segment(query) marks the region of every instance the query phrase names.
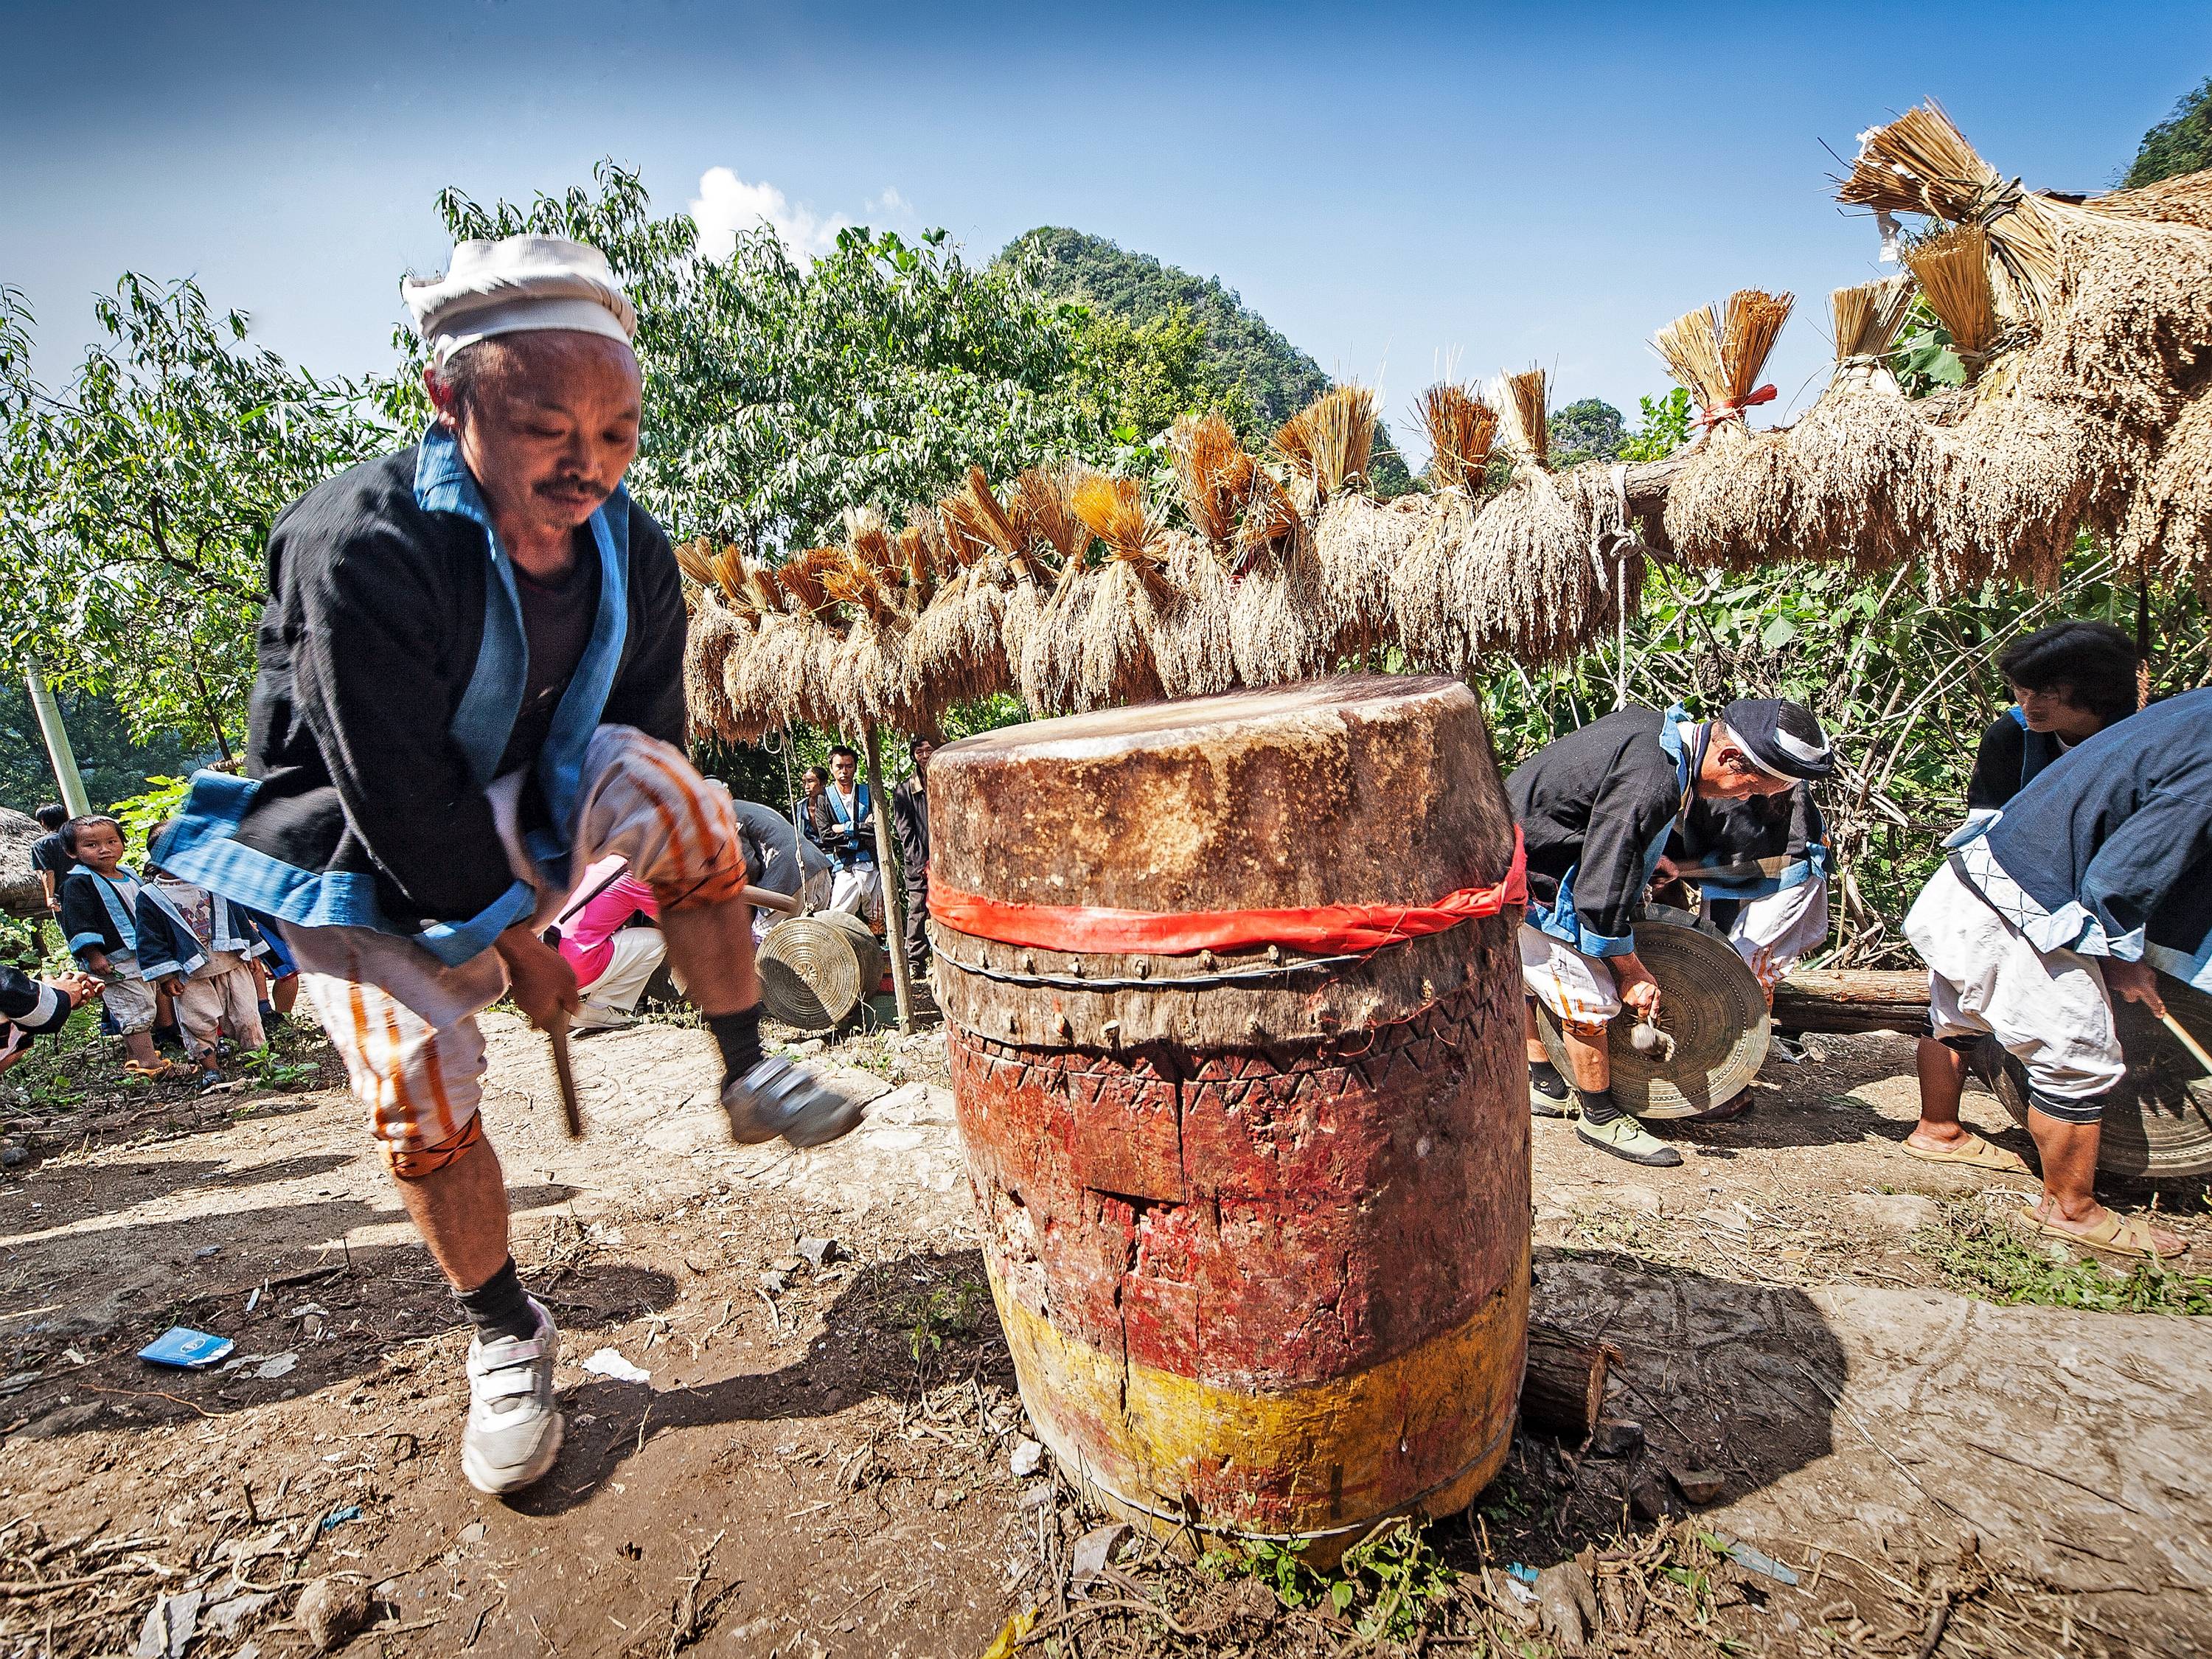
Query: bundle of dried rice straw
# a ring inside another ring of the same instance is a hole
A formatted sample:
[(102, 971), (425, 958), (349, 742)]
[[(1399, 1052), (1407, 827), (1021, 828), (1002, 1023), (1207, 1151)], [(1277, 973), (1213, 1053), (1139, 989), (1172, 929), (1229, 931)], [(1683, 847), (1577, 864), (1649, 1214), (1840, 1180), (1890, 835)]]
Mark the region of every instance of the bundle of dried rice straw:
[(1997, 329), (1990, 268), (1989, 234), (1978, 226), (1963, 225), (1929, 237), (1907, 248), (1902, 256), (1934, 312), (1951, 337), (1953, 348), (1971, 372), (1978, 370), (1997, 341)]
[(1745, 429), (1747, 410), (1776, 397), (1776, 387), (1755, 383), (1794, 305), (1794, 295), (1746, 289), (1733, 293), (1722, 310), (1709, 306), (1685, 314), (1658, 331), (1651, 343), (1675, 379), (1691, 392), (1701, 407), (1698, 426), (1707, 433), (1727, 423), (1740, 432)]
[(1417, 410), (1432, 453), (1428, 476), (1433, 489), (1462, 489), (1474, 495), (1483, 489), (1490, 453), (1498, 429), (1498, 414), (1468, 386), (1447, 381), (1427, 390)]
[(1200, 416), (1185, 414), (1172, 427), (1170, 445), (1174, 460), (1180, 501), (1194, 528), (1225, 562), (1232, 559), (1239, 522), (1252, 495), (1257, 467), (1225, 421), (1212, 413)]
[(1831, 386), (1848, 381), (1851, 386), (1894, 393), (1899, 390), (1887, 362), (1910, 310), (1914, 290), (1911, 278), (1901, 273), (1892, 277), (1833, 290), (1831, 298), (1837, 378)]

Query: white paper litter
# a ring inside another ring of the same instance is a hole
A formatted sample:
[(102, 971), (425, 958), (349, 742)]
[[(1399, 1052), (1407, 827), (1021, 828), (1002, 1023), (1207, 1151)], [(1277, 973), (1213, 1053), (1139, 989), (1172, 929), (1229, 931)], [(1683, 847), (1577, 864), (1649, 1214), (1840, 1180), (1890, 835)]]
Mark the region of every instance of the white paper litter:
[(1036, 1473), (1042, 1464), (1044, 1449), (1039, 1442), (1025, 1437), (1018, 1441), (1011, 1455), (1012, 1472), (1017, 1478), (1025, 1478)]
[(587, 1372), (628, 1382), (650, 1383), (651, 1372), (638, 1366), (611, 1348), (601, 1348), (583, 1362), (582, 1369)]
[(258, 1378), (264, 1380), (272, 1380), (282, 1377), (292, 1370), (298, 1362), (299, 1355), (295, 1352), (289, 1352), (269, 1358), (257, 1368), (255, 1374)]

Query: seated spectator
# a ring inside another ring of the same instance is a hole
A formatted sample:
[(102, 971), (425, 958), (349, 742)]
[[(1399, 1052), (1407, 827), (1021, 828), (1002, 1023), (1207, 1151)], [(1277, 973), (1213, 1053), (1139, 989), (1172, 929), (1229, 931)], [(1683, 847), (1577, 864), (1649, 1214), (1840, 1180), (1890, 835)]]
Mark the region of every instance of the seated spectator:
[(554, 945), (575, 973), (582, 1003), (572, 1025), (580, 1032), (611, 1029), (630, 1023), (642, 992), (666, 957), (665, 940), (657, 927), (658, 906), (650, 885), (635, 878), (623, 857), (613, 854), (589, 866), (574, 896), (556, 920)]
[(1969, 823), (1983, 820), (2004, 809), (2020, 791), (2071, 747), (2137, 711), (2140, 702), (2137, 652), (2127, 635), (2106, 622), (2069, 620), (2045, 627), (2015, 643), (1999, 658), (1998, 665), (2015, 699), (2015, 706), (1990, 726), (1983, 736), (1968, 787)]

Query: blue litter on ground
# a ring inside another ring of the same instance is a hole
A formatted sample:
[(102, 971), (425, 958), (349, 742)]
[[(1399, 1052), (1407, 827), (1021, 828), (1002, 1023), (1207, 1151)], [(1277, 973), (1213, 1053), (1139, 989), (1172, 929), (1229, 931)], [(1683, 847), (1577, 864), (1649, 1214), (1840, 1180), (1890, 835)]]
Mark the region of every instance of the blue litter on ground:
[(1517, 1562), (1509, 1565), (1506, 1570), (1510, 1577), (1532, 1586), (1537, 1582), (1538, 1573), (1536, 1569)]
[(1727, 1553), (1730, 1559), (1743, 1567), (1771, 1577), (1786, 1585), (1796, 1586), (1799, 1582), (1799, 1577), (1794, 1571), (1760, 1552), (1743, 1543), (1736, 1542), (1729, 1545)]
[(351, 1504), (340, 1509), (334, 1510), (325, 1515), (319, 1523), (320, 1530), (326, 1532), (346, 1522), (360, 1518), (362, 1512), (360, 1505)]
[(139, 1352), (137, 1357), (159, 1364), (187, 1369), (201, 1369), (218, 1362), (230, 1353), (235, 1346), (233, 1340), (176, 1325)]

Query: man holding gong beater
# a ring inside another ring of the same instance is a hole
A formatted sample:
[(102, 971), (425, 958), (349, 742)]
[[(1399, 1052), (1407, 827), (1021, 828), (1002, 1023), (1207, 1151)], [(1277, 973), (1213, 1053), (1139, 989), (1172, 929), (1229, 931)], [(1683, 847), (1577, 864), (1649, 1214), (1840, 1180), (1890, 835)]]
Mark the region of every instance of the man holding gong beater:
[(463, 242), (444, 276), (406, 281), (403, 290), (430, 358), (423, 376), (437, 416), (418, 445), (330, 479), (285, 510), (273, 530), (246, 779), (204, 772), (159, 856), (169, 870), (276, 919), (319, 1018), (344, 1060), (410, 1213), (474, 1328), (462, 1467), (479, 1491), (514, 1492), (549, 1471), (562, 1443), (551, 1380), (559, 1343), (552, 1318), (516, 1279), (501, 1167), (478, 1117), (486, 1053), (475, 1017), (507, 991), (539, 1028), (557, 1030), (580, 1006), (574, 971), (539, 935), (584, 868), (617, 853), (654, 891), (670, 957), (720, 1047), (726, 1071), (721, 1097), (736, 1140), (817, 1146), (853, 1128), (860, 1109), (799, 1068), (763, 1055), (744, 864), (727, 792), (692, 769), (683, 749), (684, 608), (669, 538), (621, 486), (638, 446), (642, 401), (634, 311), (599, 250), (556, 237)]

